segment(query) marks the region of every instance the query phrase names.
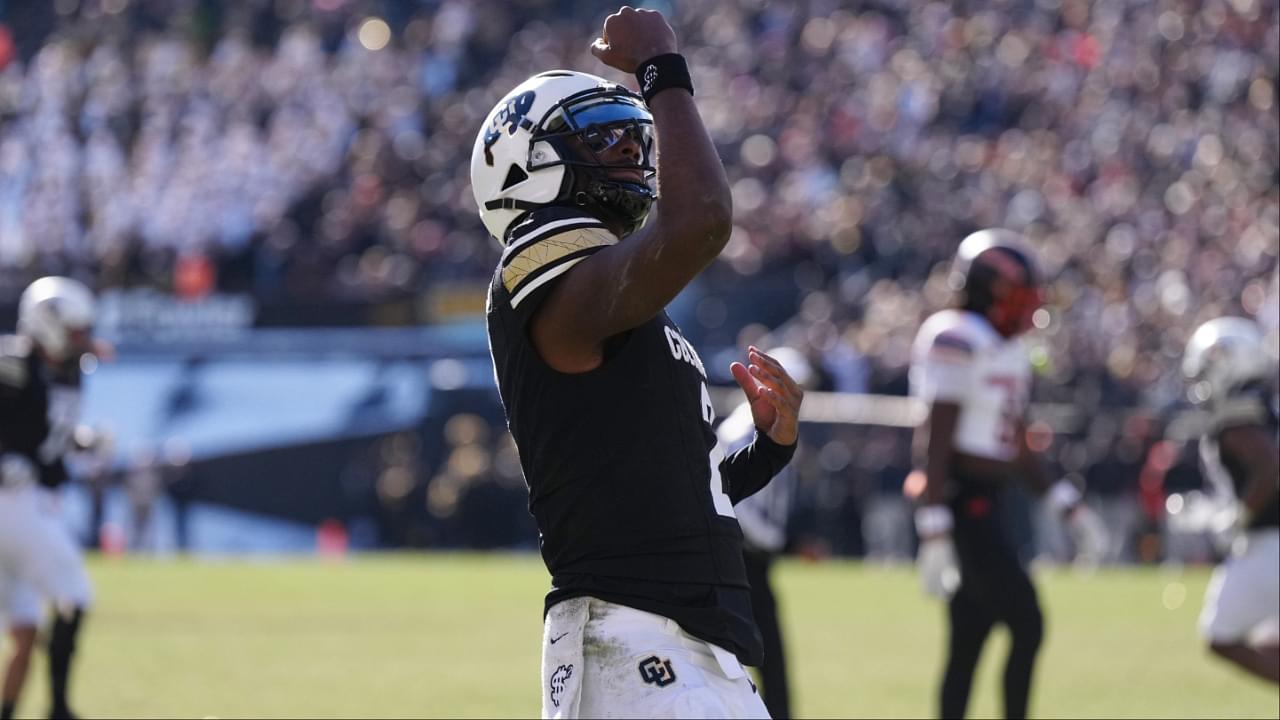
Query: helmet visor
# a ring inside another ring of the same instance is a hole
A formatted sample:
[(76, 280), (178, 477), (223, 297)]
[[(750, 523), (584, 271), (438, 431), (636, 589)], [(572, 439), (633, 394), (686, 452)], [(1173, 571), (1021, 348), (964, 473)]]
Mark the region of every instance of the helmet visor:
[(652, 115), (640, 100), (623, 91), (594, 91), (577, 98), (570, 98), (549, 113), (536, 132), (536, 140), (550, 142), (556, 149), (557, 158), (540, 159), (535, 151), (530, 159), (529, 170), (560, 164), (610, 168), (640, 168), (645, 174), (655, 171), (653, 160), (654, 130)]

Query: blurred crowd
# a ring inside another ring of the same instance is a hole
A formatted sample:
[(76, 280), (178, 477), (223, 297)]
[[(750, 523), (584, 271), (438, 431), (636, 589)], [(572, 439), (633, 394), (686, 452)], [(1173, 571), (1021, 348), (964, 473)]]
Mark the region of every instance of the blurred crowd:
[[(947, 302), (946, 263), (964, 234), (997, 224), (1024, 232), (1039, 253), (1051, 296), (1032, 340), (1040, 401), (1072, 404), (1082, 423), (1054, 449), (1059, 471), (1089, 479), (1096, 495), (1113, 495), (1140, 512), (1139, 476), (1160, 441), (1166, 414), (1185, 403), (1179, 360), (1189, 332), (1203, 320), (1226, 313), (1256, 318), (1277, 342), (1280, 319), (1280, 123), (1277, 119), (1280, 45), (1277, 0), (992, 0), (983, 2), (676, 0), (642, 4), (668, 12), (691, 64), (699, 106), (724, 159), (733, 189), (735, 224), (729, 248), (697, 284), (687, 334), (709, 351), (763, 338), (801, 348), (825, 371), (824, 390), (903, 394), (910, 342), (922, 318)], [(48, 3), (0, 4), (0, 301), (11, 301), (29, 279), (51, 272), (75, 275), (99, 288), (151, 286), (188, 298), (212, 291), (247, 292), (264, 302), (418, 297), (442, 283), (486, 283), (498, 254), (477, 218), (466, 175), (472, 140), (488, 108), (532, 71), (566, 66), (624, 80), (585, 51), (607, 8), (584, 0), (251, 0), (55, 0)], [(907, 465), (904, 434), (859, 431), (814, 455), (830, 476), (877, 455)], [(902, 467), (865, 469), (860, 481), (896, 494)], [(1108, 414), (1108, 408), (1146, 407), (1150, 418)], [(431, 495), (434, 508), (449, 505), (451, 484)], [(1179, 445), (1158, 453), (1166, 471), (1182, 451)]]

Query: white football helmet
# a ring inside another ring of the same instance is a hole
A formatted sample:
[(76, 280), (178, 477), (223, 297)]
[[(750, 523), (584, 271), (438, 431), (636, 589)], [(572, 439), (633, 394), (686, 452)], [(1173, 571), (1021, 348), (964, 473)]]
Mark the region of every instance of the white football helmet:
[(1260, 329), (1254, 322), (1238, 317), (1221, 317), (1206, 322), (1199, 326), (1192, 335), (1185, 350), (1183, 362), (1183, 374), (1191, 381), (1208, 383), (1209, 394), (1205, 399), (1222, 396), (1233, 388), (1251, 380), (1262, 379), (1274, 379), (1276, 371), (1275, 363), (1268, 355)]
[(95, 317), (95, 301), (92, 292), (80, 282), (66, 277), (48, 276), (35, 281), (21, 294), (18, 309), (17, 333), (34, 341), (50, 359), (56, 362), (68, 359), (75, 354), (89, 351), (89, 336)]
[[(651, 182), (653, 175), (653, 119), (642, 98), (626, 88), (596, 76), (579, 72), (559, 70), (534, 75), (511, 91), (489, 113), (474, 143), (471, 161), (472, 188), (481, 219), (492, 236), (504, 243), (508, 227), (527, 211), (547, 205), (576, 205), (627, 235), (642, 224), (655, 197)], [(626, 136), (632, 139), (640, 150), (639, 164), (607, 165), (600, 156)], [(636, 177), (619, 176), (616, 171), (621, 167), (630, 170)]]

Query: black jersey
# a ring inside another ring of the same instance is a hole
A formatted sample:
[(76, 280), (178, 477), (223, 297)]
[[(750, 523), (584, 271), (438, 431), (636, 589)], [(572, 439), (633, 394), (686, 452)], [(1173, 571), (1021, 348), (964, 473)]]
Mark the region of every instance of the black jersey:
[[(1209, 424), (1201, 445), (1205, 467), (1211, 481), (1222, 490), (1238, 498), (1243, 496), (1250, 478), (1249, 459), (1235, 457), (1223, 451), (1219, 443), (1219, 435), (1228, 428), (1249, 425), (1262, 426), (1273, 433), (1280, 432), (1280, 414), (1277, 410), (1275, 389), (1265, 382), (1251, 382), (1232, 389), (1221, 398), (1211, 400)], [(1276, 498), (1250, 521), (1249, 529), (1280, 527), (1280, 496)]]
[[(551, 207), (533, 211), (510, 231), (505, 254), (489, 291), (487, 317), (491, 353), (509, 427), (515, 438), (530, 495), (529, 506), (539, 529), (542, 555), (554, 582), (546, 607), (571, 597), (588, 595), (673, 618), (689, 633), (733, 651), (745, 664), (759, 665), (763, 652), (753, 619), (742, 555), (742, 535), (733, 513), (731, 495), (753, 493), (768, 477), (748, 488), (725, 485), (721, 476), (723, 458), (712, 428), (714, 417), (701, 360), (665, 312), (607, 342), (604, 364), (588, 373), (562, 374), (545, 365), (528, 338), (528, 321), (556, 278), (589, 255), (618, 241), (601, 223), (575, 209)], [(769, 476), (780, 467), (775, 461), (767, 470)]]
[(24, 456), (36, 466), (41, 484), (54, 487), (65, 481), (67, 474), (63, 457), (71, 447), (79, 401), (79, 369), (69, 367), (66, 378), (50, 376), (30, 341), (22, 336), (2, 336), (0, 340), (0, 453), (16, 453)]

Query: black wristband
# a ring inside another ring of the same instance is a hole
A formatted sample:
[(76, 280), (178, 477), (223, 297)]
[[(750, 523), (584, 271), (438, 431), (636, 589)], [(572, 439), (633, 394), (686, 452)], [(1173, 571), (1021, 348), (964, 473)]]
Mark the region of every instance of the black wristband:
[(798, 443), (784, 446), (776, 442), (765, 433), (757, 428), (754, 440), (755, 449), (769, 464), (776, 472), (789, 463), (795, 453)]
[(692, 95), (694, 92), (686, 60), (681, 54), (669, 53), (654, 57), (640, 64), (634, 73), (646, 104), (650, 103), (653, 97), (660, 92), (672, 88), (683, 88)]

